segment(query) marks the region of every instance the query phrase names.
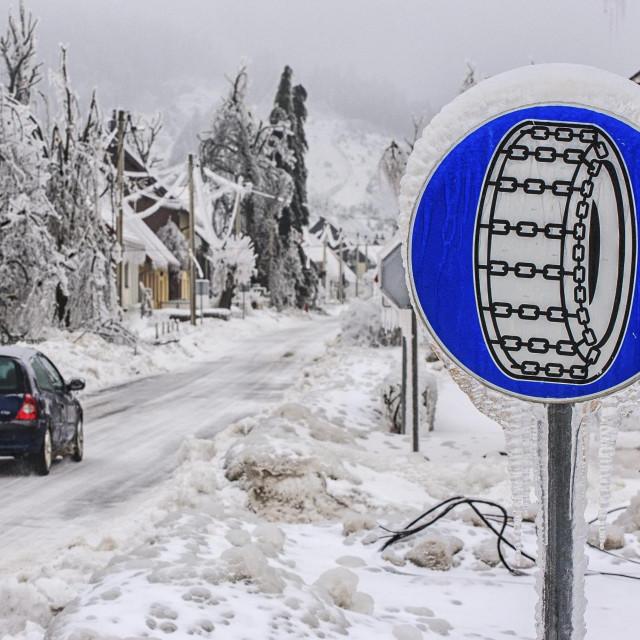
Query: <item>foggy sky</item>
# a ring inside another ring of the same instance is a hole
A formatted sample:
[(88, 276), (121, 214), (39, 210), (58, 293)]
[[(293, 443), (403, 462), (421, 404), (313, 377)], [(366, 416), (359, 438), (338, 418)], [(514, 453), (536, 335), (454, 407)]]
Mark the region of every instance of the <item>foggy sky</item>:
[[(72, 78), (77, 89), (84, 95), (97, 86), (104, 105), (143, 110), (172, 110), (183, 95), (196, 89), (210, 94), (213, 103), (225, 88), (225, 74), (232, 74), (242, 61), (249, 62), (252, 102), (267, 106), (271, 100), (283, 65), (292, 65), (296, 81), (305, 85), (309, 93), (309, 107), (371, 122), (382, 131), (405, 132), (413, 114), (433, 113), (457, 93), (466, 70), (466, 60), (474, 61), (480, 73), (488, 76), (523, 64), (555, 61), (591, 64), (628, 76), (640, 67), (640, 3), (619, 0), (130, 0), (26, 0), (39, 20), (39, 56), (49, 65), (56, 64), (58, 43), (68, 44)], [(4, 30), (8, 7), (17, 5), (17, 0), (0, 0), (0, 24)]]

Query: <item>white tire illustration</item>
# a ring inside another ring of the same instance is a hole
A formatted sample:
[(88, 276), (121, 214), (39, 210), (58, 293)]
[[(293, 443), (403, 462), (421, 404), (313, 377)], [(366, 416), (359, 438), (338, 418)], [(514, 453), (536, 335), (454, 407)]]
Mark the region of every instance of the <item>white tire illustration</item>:
[(476, 220), (474, 258), (476, 302), (486, 344), (495, 364), (511, 378), (584, 385), (601, 377), (614, 362), (627, 326), (635, 284), (636, 262), (636, 221), (634, 203), (626, 165), (614, 142), (599, 126), (589, 124), (526, 120), (513, 127), (497, 146), (485, 177)]

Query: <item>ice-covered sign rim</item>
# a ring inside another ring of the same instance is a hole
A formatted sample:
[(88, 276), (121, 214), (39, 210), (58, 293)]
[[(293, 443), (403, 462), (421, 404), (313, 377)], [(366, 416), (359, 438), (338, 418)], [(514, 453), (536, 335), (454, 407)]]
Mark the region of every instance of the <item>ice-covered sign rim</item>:
[[(440, 153), (438, 160), (432, 164), (413, 202), (406, 231), (406, 270), (409, 292), (414, 309), (426, 328), (429, 334), (436, 344), (453, 363), (467, 374), (493, 390), (523, 400), (544, 404), (563, 404), (587, 402), (619, 391), (640, 380), (640, 371), (618, 384), (590, 394), (573, 397), (552, 397), (519, 393), (487, 380), (461, 362), (449, 349), (439, 337), (426, 316), (416, 290), (413, 271), (412, 242), (417, 213), (424, 194), (433, 176), (450, 153), (464, 140), (489, 123), (501, 117), (528, 109), (540, 107), (569, 107), (589, 110), (616, 119), (632, 128), (640, 134), (640, 126), (624, 116), (605, 108), (595, 106), (582, 102), (567, 100), (550, 101), (546, 100), (538, 102), (524, 102), (507, 109), (494, 112), (472, 126), (447, 145), (444, 151)], [(487, 165), (484, 180), (489, 169)], [(545, 385), (544, 381), (538, 384)], [(640, 241), (640, 236), (636, 241)]]

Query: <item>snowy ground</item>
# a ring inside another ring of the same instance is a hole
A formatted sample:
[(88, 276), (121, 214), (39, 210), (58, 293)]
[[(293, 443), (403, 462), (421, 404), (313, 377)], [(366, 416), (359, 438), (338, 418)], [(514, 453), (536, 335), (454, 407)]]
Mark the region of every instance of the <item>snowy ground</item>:
[[(257, 336), (271, 329), (283, 329), (294, 326), (305, 316), (296, 314), (280, 314), (268, 309), (256, 311), (252, 310), (243, 320), (238, 309), (229, 321), (205, 319), (205, 323), (193, 327), (187, 322), (178, 323), (178, 329), (163, 336), (161, 326), (169, 323), (169, 310), (156, 311), (150, 318), (141, 319), (133, 315), (126, 319), (127, 326), (141, 338), (136, 349), (128, 346), (113, 344), (92, 333), (79, 331), (74, 333), (51, 330), (47, 339), (35, 346), (53, 360), (66, 378), (77, 376), (83, 377), (87, 383), (86, 395), (101, 389), (147, 376), (183, 369), (192, 365), (194, 361), (204, 361), (223, 356), (242, 344), (242, 340)], [(156, 325), (159, 329), (161, 346), (155, 345)]]
[[(508, 507), (510, 497), (502, 432), (495, 423), (478, 413), (437, 364), (430, 365), (438, 380), (439, 396), (435, 433), (423, 434), (420, 454), (411, 454), (408, 437), (387, 434), (380, 402), (380, 385), (396, 362), (399, 350), (348, 346), (338, 342), (302, 369), (296, 384), (287, 390), (279, 403), (238, 421), (218, 433), (184, 440), (177, 454), (175, 472), (137, 504), (135, 517), (112, 518), (61, 546), (59, 536), (44, 555), (40, 543), (31, 560), (0, 583), (0, 627), (6, 626), (5, 638), (41, 640), (46, 626), (48, 639), (222, 637), (226, 639), (287, 638), (394, 638), (401, 640), (446, 636), (453, 638), (534, 638), (534, 575), (514, 577), (495, 564), (494, 537), (466, 514), (442, 520), (433, 530), (380, 554), (381, 525), (398, 528), (432, 504), (457, 494), (494, 499)], [(638, 584), (621, 578), (588, 576), (588, 638), (625, 640), (638, 637), (633, 619)], [(623, 503), (639, 490), (640, 437), (630, 430), (620, 437), (614, 503)], [(638, 575), (637, 567), (591, 550), (589, 567)], [(637, 536), (627, 533), (621, 555), (640, 561)], [(535, 554), (534, 526), (525, 525), (525, 547)], [(320, 348), (327, 332), (318, 331), (315, 341)]]

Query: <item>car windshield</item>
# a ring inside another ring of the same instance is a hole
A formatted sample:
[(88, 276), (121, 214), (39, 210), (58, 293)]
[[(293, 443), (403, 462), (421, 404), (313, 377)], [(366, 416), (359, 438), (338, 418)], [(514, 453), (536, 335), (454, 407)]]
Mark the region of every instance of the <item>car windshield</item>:
[(5, 394), (22, 393), (24, 390), (24, 378), (21, 366), (16, 361), (11, 358), (0, 356), (0, 394)]

